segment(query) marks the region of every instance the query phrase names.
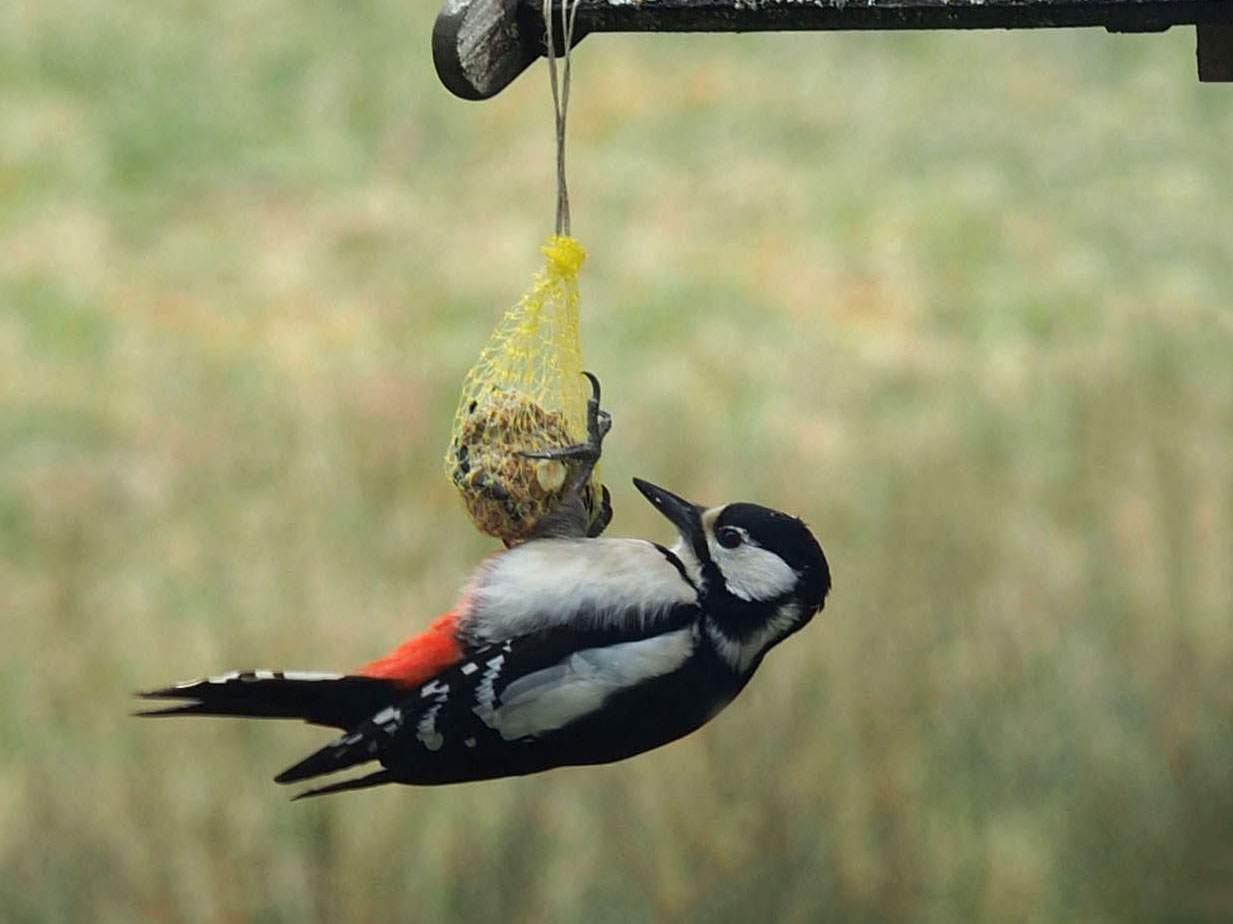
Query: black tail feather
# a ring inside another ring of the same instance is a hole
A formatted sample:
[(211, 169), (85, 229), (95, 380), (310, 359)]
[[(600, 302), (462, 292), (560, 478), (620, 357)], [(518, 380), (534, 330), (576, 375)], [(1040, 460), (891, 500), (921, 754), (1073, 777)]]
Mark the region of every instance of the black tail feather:
[(395, 782), (395, 780), (390, 772), (386, 770), (381, 770), (362, 777), (349, 779), (317, 788), (307, 790), (299, 793), (293, 797), (293, 801), (341, 792), (368, 788)]
[(398, 687), (390, 680), (360, 676), (303, 672), (245, 671), (180, 684), (137, 694), (143, 699), (187, 701), (178, 704), (135, 713), (143, 716), (195, 715), (267, 718), (300, 718), (310, 723), (347, 729), (360, 723), (398, 698)]
[(351, 728), (346, 733), (274, 777), (277, 783), (290, 783), (335, 772), (376, 759), (383, 745), (398, 735), (406, 720), (405, 710), (400, 706), (390, 705)]

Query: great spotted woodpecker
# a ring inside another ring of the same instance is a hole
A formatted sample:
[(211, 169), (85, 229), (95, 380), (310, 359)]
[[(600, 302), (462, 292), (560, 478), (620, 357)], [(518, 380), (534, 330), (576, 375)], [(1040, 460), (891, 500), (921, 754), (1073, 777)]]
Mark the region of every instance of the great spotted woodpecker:
[(619, 760), (679, 739), (709, 721), (743, 689), (769, 649), (804, 626), (822, 607), (831, 585), (828, 563), (816, 539), (800, 519), (751, 503), (734, 503), (706, 509), (637, 478), (637, 488), (679, 530), (679, 540), (672, 548), (637, 539), (541, 538), (498, 553), (481, 563), (456, 607), (416, 638), (351, 674), (256, 671), (232, 673), (140, 694), (147, 698), (189, 701), (147, 715), (212, 715), (296, 718), (344, 730), (341, 736), (275, 778), (290, 784), (377, 760), (381, 770), (301, 793), (310, 796), (389, 783), (440, 784), (532, 773), (564, 765), (596, 764)]

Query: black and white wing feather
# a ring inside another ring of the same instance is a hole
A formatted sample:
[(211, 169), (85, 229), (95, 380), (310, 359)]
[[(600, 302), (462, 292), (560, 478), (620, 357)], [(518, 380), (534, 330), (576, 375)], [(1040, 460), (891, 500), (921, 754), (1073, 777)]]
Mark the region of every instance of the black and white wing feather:
[[(701, 636), (696, 611), (684, 606), (655, 635), (637, 636), (615, 630), (594, 633), (581, 649), (576, 632), (556, 629), (486, 647), (383, 709), (276, 778), (281, 783), (297, 782), (377, 759), (384, 767), (379, 782), (445, 783), (530, 773), (562, 765), (606, 762), (652, 747), (686, 733), (710, 717), (690, 714), (665, 719), (664, 698), (672, 696), (672, 684), (697, 686), (698, 678), (690, 679)], [(723, 683), (728, 676), (719, 669), (711, 679)]]

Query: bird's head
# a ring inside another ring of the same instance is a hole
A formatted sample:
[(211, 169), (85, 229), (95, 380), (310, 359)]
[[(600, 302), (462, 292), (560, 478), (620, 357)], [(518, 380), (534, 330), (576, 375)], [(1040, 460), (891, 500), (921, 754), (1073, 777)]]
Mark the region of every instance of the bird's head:
[(697, 586), (701, 603), (709, 619), (708, 628), (720, 652), (739, 673), (751, 673), (767, 650), (806, 624), (822, 608), (832, 583), (825, 553), (806, 525), (796, 517), (751, 503), (731, 503), (706, 509), (641, 479), (633, 479), (637, 488), (677, 528), (681, 539), (672, 550), (681, 561), (691, 581)]

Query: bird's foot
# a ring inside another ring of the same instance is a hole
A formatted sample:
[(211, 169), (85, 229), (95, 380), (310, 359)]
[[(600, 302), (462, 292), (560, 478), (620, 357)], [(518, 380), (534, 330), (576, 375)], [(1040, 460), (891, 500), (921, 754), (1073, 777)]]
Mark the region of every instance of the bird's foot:
[(526, 451), (519, 453), (526, 458), (544, 460), (556, 460), (566, 462), (581, 462), (573, 488), (579, 489), (589, 481), (602, 453), (602, 443), (612, 426), (611, 415), (600, 407), (601, 390), (599, 381), (594, 374), (584, 371), (592, 387), (592, 394), (587, 403), (587, 437), (585, 442), (541, 451)]

